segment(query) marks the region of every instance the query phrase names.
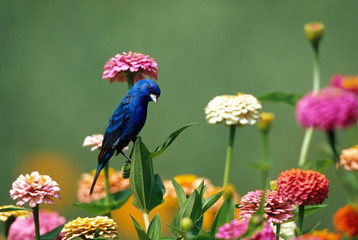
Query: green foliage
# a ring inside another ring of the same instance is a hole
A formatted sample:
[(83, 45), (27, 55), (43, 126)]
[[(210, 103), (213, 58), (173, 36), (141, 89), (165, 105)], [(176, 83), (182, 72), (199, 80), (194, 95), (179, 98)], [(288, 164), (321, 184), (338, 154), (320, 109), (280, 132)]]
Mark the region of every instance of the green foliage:
[(16, 206), (12, 207), (8, 207), (1, 209), (0, 208), (0, 212), (4, 212), (15, 211), (24, 210), (28, 211), (32, 211), (32, 209), (25, 208), (21, 207), (17, 207)]
[(176, 192), (180, 207), (180, 208), (170, 227), (171, 227), (174, 234), (179, 237), (185, 237), (187, 233), (182, 229), (181, 223), (184, 218), (190, 218), (194, 223), (192, 228), (190, 231), (192, 235), (197, 235), (201, 229), (203, 218), (203, 214), (222, 196), (222, 192), (217, 193), (211, 196), (204, 200), (204, 195), (206, 187), (203, 180), (197, 189), (193, 191), (189, 197), (186, 197), (184, 191), (180, 185), (176, 180), (172, 178), (172, 182)]
[(161, 222), (158, 213), (156, 213), (156, 214), (153, 218), (149, 226), (148, 230), (148, 234), (150, 238), (150, 239), (155, 240), (160, 239), (161, 233)]
[(197, 123), (191, 123), (187, 125), (174, 132), (165, 140), (163, 144), (160, 145), (152, 152), (150, 154), (152, 158), (155, 158), (162, 154), (174, 141), (184, 130), (192, 126)]
[(218, 228), (224, 224), (229, 222), (233, 220), (234, 218), (235, 207), (234, 200), (232, 196), (231, 196), (224, 200), (224, 201), (222, 205), (218, 211), (211, 227), (210, 234), (211, 237), (214, 237), (217, 232), (218, 232)]
[[(320, 205), (309, 205), (305, 206), (304, 216), (306, 217), (308, 215), (315, 212), (320, 209), (324, 208), (328, 206), (327, 204), (322, 204)], [(298, 210), (297, 209), (294, 213), (294, 221), (297, 221), (298, 220), (298, 216), (299, 216)], [(284, 221), (286, 222), (290, 222), (293, 220), (287, 220), (289, 221)]]
[(129, 188), (125, 190), (116, 192), (117, 193), (111, 194), (110, 202), (107, 205), (105, 197), (95, 201), (88, 204), (86, 203), (82, 203), (78, 202), (72, 204), (79, 208), (95, 214), (97, 215), (101, 215), (120, 208), (121, 207), (126, 203), (130, 196), (131, 196), (132, 192)]
[(297, 102), (303, 95), (304, 94), (294, 93), (286, 93), (278, 91), (274, 91), (274, 92), (267, 93), (263, 95), (257, 97), (260, 101), (265, 102), (274, 102), (287, 104), (291, 106), (295, 106)]
[(41, 235), (40, 238), (42, 240), (51, 240), (56, 239), (59, 235), (65, 224), (63, 224), (50, 231), (45, 234)]
[(130, 186), (133, 193), (133, 204), (136, 208), (145, 213), (149, 213), (152, 209), (159, 205), (163, 202), (163, 184), (158, 174), (156, 177), (154, 174), (152, 157), (151, 157), (150, 153), (146, 147), (142, 142), (140, 138), (137, 138), (133, 150), (132, 165), (130, 175)]
[(138, 240), (151, 240), (151, 238), (147, 235), (145, 231), (137, 221), (131, 216), (133, 222), (136, 230), (137, 232)]

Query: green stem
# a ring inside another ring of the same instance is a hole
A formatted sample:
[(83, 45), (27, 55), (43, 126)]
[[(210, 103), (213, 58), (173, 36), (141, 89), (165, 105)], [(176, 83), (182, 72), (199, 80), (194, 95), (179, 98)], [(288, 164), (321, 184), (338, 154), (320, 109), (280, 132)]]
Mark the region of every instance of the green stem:
[(3, 239), (6, 240), (7, 240), (10, 228), (10, 227), (12, 224), (16, 219), (16, 217), (12, 216), (10, 216), (4, 223), (4, 234)]
[(36, 206), (31, 209), (33, 209), (33, 213), (35, 229), (35, 238), (36, 240), (40, 240), (40, 234), (39, 217), (39, 205), (37, 204)]
[(130, 72), (128, 69), (127, 73), (128, 89), (132, 89), (131, 88), (134, 84), (134, 80), (135, 76), (137, 73)]
[(339, 155), (338, 153), (335, 144), (336, 146), (336, 139), (334, 130), (329, 130), (331, 131), (327, 131), (327, 135), (329, 144), (333, 152), (334, 156), (334, 163), (340, 162), (339, 161)]
[(261, 131), (262, 133), (262, 148), (263, 148), (262, 152), (262, 156), (263, 162), (265, 165), (263, 170), (262, 171), (262, 188), (264, 188), (267, 182), (269, 174), (269, 152), (268, 135), (268, 131)]
[(299, 216), (297, 226), (298, 231), (298, 235), (302, 235), (303, 222), (304, 218), (304, 205), (300, 205), (299, 208)]
[[(105, 178), (105, 202), (107, 206), (110, 204), (110, 199), (111, 197), (110, 192), (109, 175), (109, 163), (107, 163), (104, 168)], [(110, 212), (106, 215), (109, 217), (111, 217), (111, 213)]]
[(225, 169), (223, 185), (224, 189), (225, 187), (228, 183), (229, 179), (230, 169), (231, 164), (232, 152), (234, 140), (235, 135), (236, 125), (231, 125), (230, 127), (229, 144), (227, 148), (226, 162)]
[(149, 224), (150, 226), (149, 214), (145, 212), (143, 212), (143, 216), (145, 227), (145, 231), (148, 232)]
[(351, 147), (357, 144), (356, 141), (357, 125), (357, 123), (355, 123), (348, 131), (348, 143), (350, 147), (351, 145)]
[(281, 224), (280, 223), (276, 223), (276, 240), (279, 240), (280, 236), (279, 238)]
[(301, 148), (299, 160), (299, 167), (302, 167), (305, 163), (307, 155), (308, 149), (312, 136), (313, 131), (313, 127), (311, 126), (310, 128), (306, 129), (304, 139)]
[(319, 63), (319, 59), (318, 42), (317, 44), (313, 44), (313, 94), (316, 95), (320, 87), (320, 72)]

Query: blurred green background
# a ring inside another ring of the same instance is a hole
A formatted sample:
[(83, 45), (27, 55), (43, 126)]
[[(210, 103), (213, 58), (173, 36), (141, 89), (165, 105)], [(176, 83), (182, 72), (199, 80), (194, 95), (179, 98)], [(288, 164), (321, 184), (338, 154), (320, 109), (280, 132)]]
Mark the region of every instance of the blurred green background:
[[(325, 23), (326, 31), (321, 46), (321, 62), (322, 86), (327, 84), (334, 73), (357, 74), (358, 38), (357, 18), (358, 2), (325, 0), (309, 1), (241, 1), (235, 0), (217, 1), (83, 1), (30, 1), (26, 0), (2, 1), (0, 8), (0, 88), (1, 136), (0, 201), (1, 205), (13, 203), (8, 194), (12, 182), (20, 175), (42, 168), (41, 174), (48, 174), (63, 186), (62, 199), (57, 201), (56, 209), (68, 219), (89, 214), (70, 206), (76, 199), (77, 182), (81, 173), (90, 171), (97, 166), (97, 153), (81, 146), (85, 136), (97, 133), (103, 133), (110, 117), (127, 90), (127, 84), (111, 83), (101, 79), (104, 63), (117, 53), (132, 51), (148, 54), (156, 60), (159, 66), (159, 76), (158, 83), (162, 91), (158, 104), (150, 104), (146, 125), (140, 135), (151, 151), (173, 131), (188, 123), (199, 122), (183, 133), (171, 148), (155, 161), (155, 170), (164, 178), (186, 173), (191, 173), (211, 179), (217, 186), (222, 183), (225, 157), (229, 131), (224, 125), (208, 126), (205, 120), (204, 108), (214, 96), (241, 92), (258, 95), (274, 90), (305, 93), (312, 88), (312, 60), (311, 48), (303, 33), (303, 25), (308, 22), (319, 21)], [(273, 111), (276, 115), (270, 138), (270, 157), (275, 161), (270, 178), (276, 178), (281, 171), (297, 166), (299, 153), (304, 131), (296, 124), (294, 108), (283, 105), (263, 103), (263, 111)], [(261, 160), (261, 141), (259, 133), (254, 126), (237, 129), (231, 173), (231, 181), (241, 195), (260, 188), (261, 176), (257, 170), (249, 168), (246, 164)], [(329, 227), (332, 231), (332, 214), (346, 203), (346, 195), (339, 184), (332, 165), (327, 173), (331, 183), (328, 201), (329, 208), (313, 214), (305, 223), (307, 229), (321, 220), (321, 228)], [(309, 156), (318, 156), (317, 148), (325, 139), (323, 132), (315, 132)], [(119, 170), (124, 160), (122, 156), (111, 160), (111, 165)], [(339, 132), (340, 147), (345, 147), (346, 132)]]

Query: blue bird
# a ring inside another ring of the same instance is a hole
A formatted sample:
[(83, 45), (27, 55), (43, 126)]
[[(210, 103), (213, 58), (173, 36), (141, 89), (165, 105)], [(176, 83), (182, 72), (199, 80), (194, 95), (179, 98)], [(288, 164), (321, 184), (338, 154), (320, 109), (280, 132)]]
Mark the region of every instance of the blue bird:
[(126, 157), (128, 162), (131, 160), (122, 152), (123, 148), (127, 146), (130, 141), (135, 141), (137, 136), (143, 127), (146, 120), (148, 103), (152, 101), (156, 103), (161, 92), (159, 86), (153, 81), (149, 79), (144, 79), (139, 81), (133, 86), (122, 100), (110, 119), (104, 135), (101, 150), (98, 156), (98, 164), (95, 176), (91, 187), (90, 194), (92, 194), (95, 185), (100, 172), (104, 167), (116, 151), (116, 156), (120, 153)]

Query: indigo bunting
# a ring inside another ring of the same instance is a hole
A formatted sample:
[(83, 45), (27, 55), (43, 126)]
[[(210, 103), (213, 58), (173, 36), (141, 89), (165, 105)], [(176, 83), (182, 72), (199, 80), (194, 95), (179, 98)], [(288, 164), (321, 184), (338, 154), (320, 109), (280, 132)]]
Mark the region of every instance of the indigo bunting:
[(130, 159), (122, 152), (123, 148), (127, 146), (130, 141), (135, 141), (137, 136), (145, 124), (147, 113), (147, 109), (149, 101), (157, 102), (157, 100), (161, 92), (159, 86), (153, 81), (149, 79), (144, 79), (139, 81), (133, 86), (122, 100), (110, 119), (104, 135), (101, 150), (98, 156), (98, 164), (95, 176), (91, 188), (90, 193), (91, 195), (100, 172), (104, 167), (116, 151), (116, 156), (120, 153), (123, 154), (130, 162)]

